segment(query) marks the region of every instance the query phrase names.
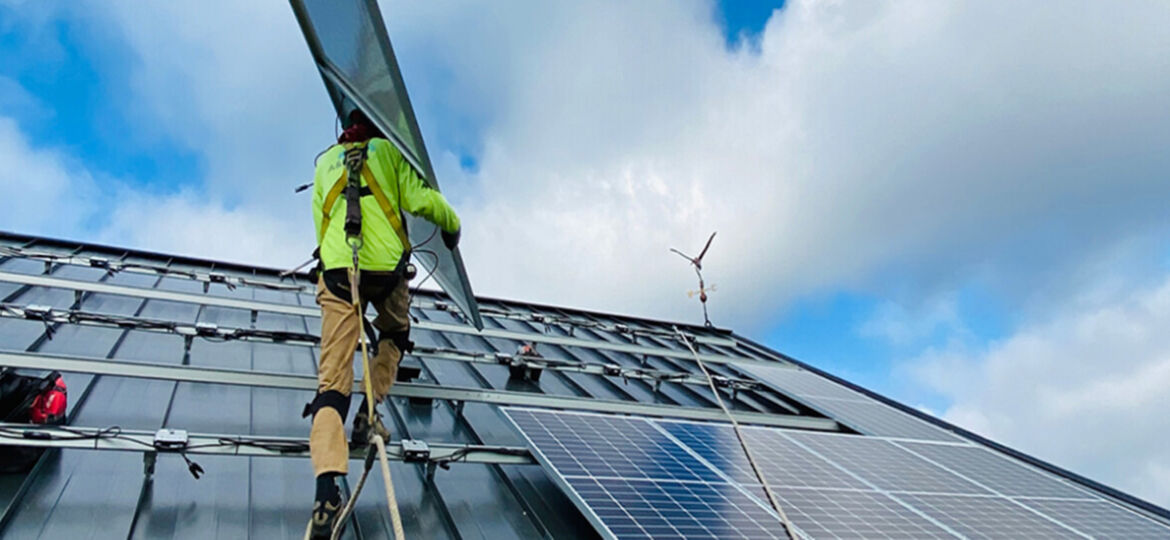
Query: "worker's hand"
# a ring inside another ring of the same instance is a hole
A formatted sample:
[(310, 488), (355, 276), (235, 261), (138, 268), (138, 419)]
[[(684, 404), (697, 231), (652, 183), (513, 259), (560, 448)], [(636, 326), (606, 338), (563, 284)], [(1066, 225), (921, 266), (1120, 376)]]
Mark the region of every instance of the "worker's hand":
[(443, 230), (441, 234), (443, 242), (448, 249), (453, 250), (455, 249), (459, 242), (461, 234), (461, 229), (457, 229), (456, 231), (449, 233)]

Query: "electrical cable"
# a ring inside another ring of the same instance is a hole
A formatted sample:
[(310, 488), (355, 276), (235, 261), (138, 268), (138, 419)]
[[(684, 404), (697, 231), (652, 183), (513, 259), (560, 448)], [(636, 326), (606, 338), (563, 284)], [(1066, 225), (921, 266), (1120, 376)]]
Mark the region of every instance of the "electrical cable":
[(753, 472), (764, 488), (769, 503), (778, 515), (789, 540), (796, 540), (797, 536), (790, 521), (779, 502), (772, 488), (765, 478), (755, 460), (747, 442), (741, 431), (740, 425), (724, 402), (714, 383), (712, 376), (701, 359), (697, 351), (683, 333), (674, 325), (675, 331), (693, 355), (696, 362), (706, 377), (710, 388), (715, 397), (718, 404), (729, 420), (746, 458)]

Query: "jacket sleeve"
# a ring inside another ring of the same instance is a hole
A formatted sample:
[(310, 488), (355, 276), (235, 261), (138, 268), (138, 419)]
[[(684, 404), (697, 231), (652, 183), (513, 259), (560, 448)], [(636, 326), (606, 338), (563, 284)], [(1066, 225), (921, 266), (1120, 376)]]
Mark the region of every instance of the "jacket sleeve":
[(441, 193), (427, 186), (399, 151), (390, 144), (385, 144), (389, 151), (389, 159), (380, 161), (392, 170), (383, 170), (382, 178), (397, 178), (399, 201), (402, 209), (414, 215), (425, 218), (446, 232), (454, 232), (460, 228), (460, 219)]
[(312, 210), (317, 243), (320, 245), (323, 235), (321, 228), (323, 219), (323, 205), (325, 194), (325, 189), (323, 186), (320, 159), (315, 165), (314, 181), (312, 203)]

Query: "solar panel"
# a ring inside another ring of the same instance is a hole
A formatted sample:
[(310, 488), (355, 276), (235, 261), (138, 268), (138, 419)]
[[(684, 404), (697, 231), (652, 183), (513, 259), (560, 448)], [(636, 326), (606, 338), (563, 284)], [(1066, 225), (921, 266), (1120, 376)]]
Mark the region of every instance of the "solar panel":
[(789, 367), (743, 366), (742, 369), (754, 375), (771, 383), (790, 394), (802, 397), (821, 397), (862, 401), (870, 399), (861, 394), (829, 380), (814, 373)]
[(1097, 539), (1127, 539), (1131, 540), (1152, 539), (1164, 540), (1170, 537), (1170, 528), (1155, 521), (1108, 502), (1084, 500), (1034, 499), (1016, 499), (1021, 503)]
[(911, 453), (887, 441), (864, 436), (797, 432), (787, 432), (786, 435), (821, 456), (845, 468), (879, 489), (893, 491), (945, 493), (989, 494), (990, 492)]
[(562, 475), (617, 478), (719, 482), (725, 480), (644, 419), (515, 409), (510, 409), (507, 414), (537, 449), (546, 457), (550, 465)]
[[(822, 488), (848, 488), (867, 489), (867, 485), (823, 459), (804, 449), (783, 436), (779, 431), (748, 427), (743, 430), (759, 466), (769, 483), (785, 486)], [(685, 445), (692, 449), (708, 462), (737, 482), (748, 484), (758, 483), (730, 426), (724, 425), (658, 421), (659, 425)]]
[(1041, 515), (1007, 499), (999, 497), (956, 495), (931, 495), (897, 494), (897, 498), (908, 503), (933, 519), (968, 538), (979, 539), (1026, 538), (1030, 539), (1067, 538), (1076, 535), (1073, 531), (1041, 516)]
[(877, 538), (906, 539), (955, 538), (952, 534), (886, 495), (871, 491), (828, 490), (796, 488), (783, 488), (776, 493), (785, 511), (796, 527), (813, 538), (856, 538), (873, 539)]
[(560, 477), (561, 484), (599, 530), (614, 538), (707, 538), (731, 536), (745, 538), (783, 538), (783, 530), (777, 518), (762, 503), (703, 463), (646, 419), (508, 408), (504, 411), (528, 439), (538, 459)]
[(776, 518), (760, 505), (731, 484), (619, 479), (600, 479), (585, 477), (567, 477), (568, 484), (574, 490), (614, 537), (621, 539), (662, 538), (730, 538), (773, 539), (785, 538)]
[(824, 398), (804, 398), (810, 405), (831, 417), (865, 434), (887, 437), (958, 442), (963, 440), (922, 420), (873, 400), (863, 401), (844, 400)]
[[(1170, 538), (1170, 528), (985, 449), (968, 445), (890, 440), (865, 436), (746, 426), (742, 430), (765, 477), (798, 532), (806, 538), (1060, 538), (1083, 536), (1106, 538)], [(505, 413), (529, 440), (535, 455), (604, 536), (615, 538), (777, 538), (784, 533), (728, 424), (507, 408)], [(1055, 493), (1077, 496), (1081, 499), (1019, 497), (1023, 493)]]
[(1056, 477), (1020, 464), (1002, 455), (980, 447), (932, 444), (897, 441), (896, 444), (1005, 496), (1023, 496), (1077, 498), (1096, 498), (1088, 492), (1064, 482)]
[(787, 368), (760, 366), (744, 366), (743, 369), (834, 419), (865, 434), (888, 437), (959, 442), (961, 439), (920, 419), (893, 408), (811, 372)]

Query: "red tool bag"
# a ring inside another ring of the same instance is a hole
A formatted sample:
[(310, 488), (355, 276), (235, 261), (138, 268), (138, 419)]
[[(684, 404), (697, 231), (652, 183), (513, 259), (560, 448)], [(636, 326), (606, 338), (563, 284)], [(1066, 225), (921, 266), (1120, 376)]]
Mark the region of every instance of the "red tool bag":
[[(21, 375), (8, 368), (0, 368), (0, 421), (11, 423), (59, 425), (64, 424), (67, 401), (67, 392), (66, 385), (60, 373), (55, 371), (43, 377)], [(0, 445), (0, 472), (26, 472), (32, 468), (44, 449), (27, 447)]]

